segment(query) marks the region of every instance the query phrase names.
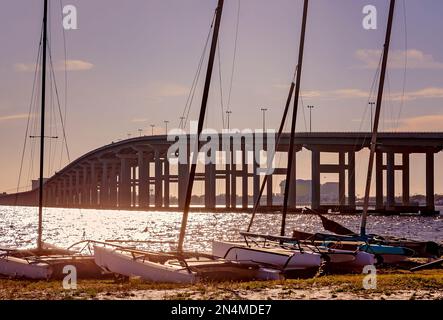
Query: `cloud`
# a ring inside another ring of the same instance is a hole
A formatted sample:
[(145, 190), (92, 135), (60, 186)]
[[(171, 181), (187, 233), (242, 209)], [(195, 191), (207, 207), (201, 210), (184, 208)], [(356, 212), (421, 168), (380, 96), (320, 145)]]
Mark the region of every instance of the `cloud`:
[(300, 93), (302, 98), (308, 99), (311, 98), (315, 98), (324, 97), (324, 93), (325, 95), (326, 91), (318, 91), (313, 90), (309, 91), (303, 91)]
[(424, 115), (426, 116), (421, 116), (403, 119), (399, 121), (399, 126), (398, 130), (401, 131), (417, 132), (422, 131), (428, 132), (431, 131), (441, 131), (443, 120), (443, 115)]
[[(91, 70), (94, 66), (93, 64), (85, 61), (79, 60), (67, 60), (66, 63), (66, 67), (67, 71), (80, 71)], [(60, 70), (64, 70), (65, 67), (64, 62), (60, 62), (59, 64), (58, 62), (57, 69)]]
[(344, 99), (367, 98), (369, 97), (369, 92), (363, 90), (350, 88), (343, 89), (332, 90), (318, 91), (304, 91), (301, 93), (302, 97), (306, 99), (315, 98), (320, 98), (330, 100)]
[(19, 120), (23, 119), (27, 119), (29, 115), (27, 114), (15, 114), (17, 115), (0, 116), (0, 122), (5, 121)]
[(18, 72), (30, 72), (35, 70), (35, 64), (30, 64), (18, 63), (14, 65), (14, 69)]
[(433, 87), (427, 87), (429, 88), (425, 88), (418, 90), (413, 91), (405, 92), (405, 94), (399, 92), (393, 93), (390, 94), (389, 100), (394, 101), (410, 101), (424, 99), (439, 99), (443, 98), (443, 88)]
[(157, 96), (164, 97), (175, 97), (184, 96), (188, 94), (189, 92), (189, 87), (184, 86), (179, 84), (174, 84), (170, 83), (172, 84), (162, 84), (157, 86), (159, 87), (155, 88), (155, 89)]
[[(388, 67), (392, 69), (403, 69), (405, 66), (405, 60), (407, 57), (407, 69), (443, 69), (443, 62), (436, 61), (432, 55), (416, 49), (411, 49), (407, 50), (394, 50), (389, 53), (389, 62)], [(382, 52), (381, 50), (365, 49), (360, 49), (355, 52), (355, 57), (363, 63), (363, 68), (368, 69), (376, 69), (379, 65)]]
[[(302, 97), (306, 99), (315, 98), (329, 100), (348, 99), (352, 99), (369, 98), (369, 92), (360, 89), (348, 88), (343, 89), (332, 90), (318, 91), (306, 91), (302, 92)], [(402, 92), (392, 92), (389, 96), (385, 95), (384, 100), (397, 101), (409, 101), (423, 99), (443, 99), (443, 88), (435, 87), (428, 87), (422, 89), (406, 92), (405, 91), (404, 96)]]
[[(95, 66), (91, 63), (86, 61), (80, 60), (67, 60), (66, 63), (66, 70), (69, 71), (85, 71), (90, 70)], [(34, 72), (36, 68), (35, 64), (18, 63), (14, 65), (14, 69), (18, 72)], [(63, 61), (59, 61), (54, 64), (54, 67), (55, 71), (64, 71), (65, 69), (65, 62)]]
[(131, 122), (136, 123), (142, 123), (148, 121), (148, 119), (144, 118), (135, 118), (131, 120)]
[(366, 98), (369, 96), (369, 92), (363, 90), (357, 89), (340, 89), (332, 92), (332, 95), (336, 96), (338, 98)]

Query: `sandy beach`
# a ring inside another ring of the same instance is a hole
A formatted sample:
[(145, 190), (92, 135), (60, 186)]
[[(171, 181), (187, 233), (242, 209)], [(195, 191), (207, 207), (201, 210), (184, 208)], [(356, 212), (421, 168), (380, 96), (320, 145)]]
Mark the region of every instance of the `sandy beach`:
[(363, 275), (343, 275), (325, 276), (304, 280), (289, 280), (273, 282), (221, 283), (199, 283), (191, 286), (181, 285), (144, 283), (136, 279), (132, 279), (126, 282), (118, 282), (114, 280), (89, 280), (79, 281), (77, 290), (64, 290), (61, 281), (42, 281), (36, 282), (30, 281), (0, 280), (0, 300), (16, 299), (59, 300), (69, 300), (73, 299), (84, 300), (187, 300), (443, 300), (443, 270), (429, 270), (416, 273), (412, 273), (405, 271), (387, 272), (377, 276), (377, 288), (369, 290), (363, 288)]

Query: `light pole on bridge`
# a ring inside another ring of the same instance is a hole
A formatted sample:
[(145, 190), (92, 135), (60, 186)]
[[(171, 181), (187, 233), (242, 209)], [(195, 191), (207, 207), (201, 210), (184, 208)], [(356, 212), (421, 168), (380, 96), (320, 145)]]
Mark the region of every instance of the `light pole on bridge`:
[(370, 132), (374, 131), (373, 130), (373, 107), (374, 107), (376, 103), (374, 102), (369, 102), (370, 108), (370, 122), (371, 120), (370, 124), (371, 128), (370, 126)]
[(314, 108), (314, 106), (312, 105), (308, 105), (307, 108), (309, 109), (310, 119), (310, 133), (312, 133), (312, 111)]
[(184, 129), (185, 127), (185, 118), (186, 117), (182, 116), (180, 118), (180, 123), (179, 128)]
[(267, 131), (266, 130), (266, 112), (269, 110), (266, 108), (261, 108), (261, 110), (263, 114), (263, 132)]
[(230, 111), (229, 109), (227, 112), (226, 110), (227, 118), (227, 129), (230, 130), (230, 116), (232, 113), (231, 109)]

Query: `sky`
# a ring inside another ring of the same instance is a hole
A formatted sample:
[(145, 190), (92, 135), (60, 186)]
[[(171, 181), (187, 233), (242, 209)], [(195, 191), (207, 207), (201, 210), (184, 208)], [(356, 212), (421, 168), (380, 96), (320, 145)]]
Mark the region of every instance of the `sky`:
[[(177, 127), (196, 72), (216, 6), (217, 0), (50, 0), (50, 47), (63, 116), (66, 108), (66, 131), (71, 159), (116, 140), (138, 135), (140, 130), (149, 135), (153, 123), (155, 133), (164, 134), (164, 120), (170, 121), (169, 128)], [(231, 128), (262, 128), (261, 107), (269, 108), (265, 119), (269, 128), (278, 127), (297, 59), (303, 0), (226, 0), (220, 33), (219, 57), (216, 61), (206, 123), (209, 128), (222, 128), (222, 106), (232, 109)], [(370, 123), (368, 102), (385, 35), (388, 7), (388, 0), (311, 0), (309, 11), (301, 85), (303, 106), (313, 105), (312, 122), (314, 131), (368, 131)], [(397, 0), (387, 80), (380, 131), (442, 131), (443, 115), (441, 104), (443, 100), (443, 43), (440, 38), (443, 27), (443, 0)], [(9, 0), (3, 2), (0, 14), (0, 88), (0, 191), (14, 192), (17, 184), (32, 89), (41, 26), (43, 1)], [(62, 138), (49, 140), (51, 157), (48, 156), (47, 176), (68, 164), (66, 154), (62, 152)], [(21, 182), (23, 189), (37, 176), (35, 149), (32, 157), (32, 147), (37, 141), (28, 140)], [(424, 156), (412, 158), (411, 193), (424, 193)], [(53, 88), (47, 114), (50, 134), (61, 136), (60, 122)], [(75, 5), (78, 17), (78, 29), (63, 31), (61, 6)], [(362, 10), (367, 4), (377, 7), (378, 29), (366, 31), (362, 25), (364, 16)], [(361, 153), (357, 158), (357, 194), (363, 194), (367, 153)], [(298, 155), (298, 178), (310, 179), (309, 153), (305, 151)], [(442, 155), (436, 156), (436, 192), (443, 193)], [(197, 120), (203, 77), (201, 75), (189, 119)], [(309, 112), (301, 107), (297, 124), (297, 131), (307, 131), (309, 126)], [(30, 134), (38, 134), (38, 107), (36, 102), (32, 113)], [(65, 80), (64, 36), (67, 55), (67, 84)], [(233, 69), (235, 36), (238, 34), (235, 64)], [(338, 177), (321, 177), (325, 182)]]

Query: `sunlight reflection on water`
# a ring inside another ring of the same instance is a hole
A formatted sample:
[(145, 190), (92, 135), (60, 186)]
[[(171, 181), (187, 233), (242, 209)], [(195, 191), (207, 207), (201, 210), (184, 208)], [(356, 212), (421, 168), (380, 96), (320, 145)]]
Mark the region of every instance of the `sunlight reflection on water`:
[[(181, 221), (181, 213), (122, 211), (89, 210), (48, 208), (44, 210), (44, 241), (64, 247), (85, 239), (99, 240), (103, 241), (108, 239), (153, 241), (139, 246), (155, 250), (171, 250), (175, 248)], [(212, 240), (240, 240), (239, 232), (245, 229), (249, 221), (250, 214), (228, 213), (191, 213), (189, 219), (185, 249), (210, 252)], [(397, 236), (406, 238), (441, 242), (443, 238), (443, 216), (434, 217), (400, 216), (387, 217), (379, 216), (371, 216), (368, 221), (368, 232), (377, 234)], [(37, 209), (25, 207), (0, 207), (0, 246), (7, 247), (33, 247), (36, 241), (37, 219)], [(323, 231), (320, 219), (313, 215), (289, 215), (287, 225), (288, 236), (293, 228), (308, 232), (318, 232)], [(278, 234), (280, 227), (280, 216), (259, 214), (252, 231), (263, 233)], [(333, 216), (334, 220), (355, 231), (359, 230), (360, 216)]]

